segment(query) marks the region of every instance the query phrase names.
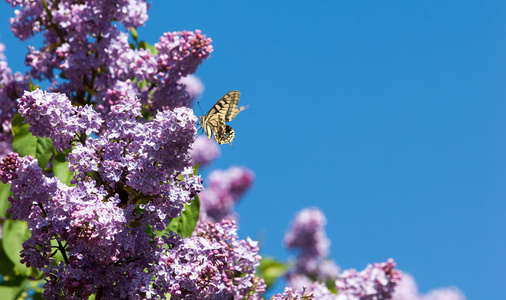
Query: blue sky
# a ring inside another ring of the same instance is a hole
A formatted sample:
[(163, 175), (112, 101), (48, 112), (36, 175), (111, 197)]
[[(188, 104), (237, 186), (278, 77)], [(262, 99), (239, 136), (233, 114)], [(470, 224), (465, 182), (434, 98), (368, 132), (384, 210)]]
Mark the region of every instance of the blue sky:
[[(210, 168), (226, 168), (232, 165), (245, 165), (256, 173), (255, 184), (236, 208), (241, 214), (239, 235), (262, 239), (263, 253), (285, 259), (290, 255), (282, 247), (283, 236), (296, 212), (303, 208), (316, 206), (323, 210), (328, 220), (327, 233), (332, 242), (331, 255), (342, 268), (362, 269), (368, 264), (394, 257), (400, 269), (414, 275), (421, 292), (454, 284), (470, 299), (505, 299), (504, 280), (506, 240), (506, 187), (506, 108), (504, 84), (506, 80), (506, 1), (264, 1), (255, 1), (175, 1), (154, 1), (147, 26), (138, 30), (141, 38), (153, 44), (164, 31), (200, 29), (214, 41), (214, 52), (196, 73), (207, 86), (200, 103), (205, 111), (223, 94), (236, 88), (242, 92), (241, 104), (251, 106), (230, 124), (236, 132), (234, 147), (222, 146), (222, 157)], [(9, 65), (15, 70), (26, 70), (23, 64), (26, 45), (13, 39), (7, 20), (14, 12), (1, 2), (0, 41), (6, 44)]]

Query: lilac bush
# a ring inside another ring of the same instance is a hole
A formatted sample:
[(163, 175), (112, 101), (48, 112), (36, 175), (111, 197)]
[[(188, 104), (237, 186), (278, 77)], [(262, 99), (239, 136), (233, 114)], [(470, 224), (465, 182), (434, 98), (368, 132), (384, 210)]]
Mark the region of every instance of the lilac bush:
[[(261, 299), (269, 285), (258, 273), (268, 279), (268, 267), (263, 266), (257, 241), (237, 236), (237, 214), (233, 208), (253, 183), (255, 173), (243, 166), (211, 171), (204, 183), (197, 171), (221, 155), (219, 146), (205, 137), (197, 137), (197, 118), (190, 107), (203, 91), (203, 85), (193, 74), (213, 50), (212, 41), (199, 30), (165, 32), (153, 46), (139, 39), (135, 28), (146, 24), (149, 5), (145, 0), (46, 0), (40, 1), (6, 0), (17, 9), (10, 21), (13, 34), (22, 41), (42, 32), (44, 41), (41, 47), (30, 46), (25, 60), (30, 69), (28, 74), (14, 73), (8, 68), (0, 44), (0, 116), (2, 124), (0, 135), (0, 178), (13, 194), (8, 199), (11, 206), (7, 211), (10, 222), (24, 221), (30, 234), (18, 252), (4, 245), (11, 261), (32, 268), (19, 276), (25, 279), (43, 278), (42, 296), (48, 299), (86, 299), (92, 295), (97, 299), (193, 299)], [(273, 263), (285, 271), (276, 274), (274, 279), (284, 277), (289, 286), (270, 299), (401, 299), (405, 294), (395, 293), (396, 285), (409, 286), (409, 279), (403, 282), (393, 260), (369, 265), (362, 271), (341, 270), (329, 256), (330, 242), (324, 230), (326, 219), (320, 210), (313, 208), (298, 213), (285, 239), (286, 247), (299, 253), (291, 264)], [(48, 89), (35, 88), (30, 79), (48, 83)], [(448, 290), (438, 290), (436, 295), (448, 295)]]

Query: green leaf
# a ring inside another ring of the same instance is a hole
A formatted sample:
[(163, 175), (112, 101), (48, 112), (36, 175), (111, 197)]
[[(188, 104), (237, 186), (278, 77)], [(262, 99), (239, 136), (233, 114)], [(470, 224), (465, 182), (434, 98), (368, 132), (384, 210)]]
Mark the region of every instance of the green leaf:
[(4, 184), (0, 181), (0, 218), (4, 218), (7, 217), (7, 209), (10, 208), (10, 203), (7, 198), (11, 195), (10, 189), (11, 185), (9, 184)]
[(25, 280), (18, 286), (11, 287), (9, 286), (0, 286), (0, 294), (2, 297), (2, 299), (9, 300), (14, 300), (18, 299), (18, 296), (24, 291), (24, 287), (27, 280)]
[(272, 287), (275, 282), (279, 277), (284, 276), (290, 267), (289, 263), (285, 263), (278, 261), (271, 257), (265, 257), (261, 259), (259, 268), (257, 268), (258, 276), (263, 278), (268, 289)]
[(199, 218), (200, 206), (200, 202), (198, 196), (194, 196), (196, 197), (190, 201), (189, 205), (185, 205), (185, 208), (182, 213), (178, 218), (173, 218), (168, 225), (167, 229), (171, 230), (177, 233), (183, 237), (189, 237), (193, 232), (195, 228)]
[(68, 186), (71, 186), (70, 182), (73, 177), (73, 173), (69, 171), (68, 162), (65, 158), (71, 150), (66, 150), (65, 153), (56, 153), (53, 160), (53, 169), (54, 175), (60, 179), (60, 181)]
[(34, 91), (35, 89), (35, 87), (31, 78), (31, 75), (29, 78), (29, 85), (30, 91)]
[(0, 244), (0, 275), (1, 273), (4, 280), (4, 281), (0, 282), (0, 285), (4, 285), (3, 286), (7, 285), (9, 286), (18, 285), (20, 282), (22, 277), (17, 275), (14, 270), (14, 265), (12, 261), (8, 258), (2, 246)]
[(136, 41), (138, 40), (138, 34), (135, 28), (132, 27), (130, 31), (132, 36), (133, 40)]
[(30, 92), (31, 92), (37, 89), (40, 89), (40, 87), (38, 84), (36, 87), (33, 83), (33, 82), (31, 78), (31, 75), (29, 78), (29, 84)]
[(30, 233), (27, 229), (27, 223), (23, 221), (15, 220), (7, 220), (3, 225), (2, 231), (3, 237), (1, 241), (3, 249), (6, 255), (18, 270), (25, 274), (29, 273), (29, 269), (25, 265), (20, 262), (20, 253), (23, 248), (22, 244), (26, 239), (30, 237)]
[(38, 159), (38, 164), (40, 168), (45, 168), (53, 154), (53, 145), (50, 139), (45, 137), (41, 138), (34, 137), (31, 132), (29, 132), (30, 125), (24, 123), (24, 119), (18, 112), (13, 118), (12, 123), (13, 143), (12, 145), (13, 151), (17, 152), (21, 157), (28, 155)]

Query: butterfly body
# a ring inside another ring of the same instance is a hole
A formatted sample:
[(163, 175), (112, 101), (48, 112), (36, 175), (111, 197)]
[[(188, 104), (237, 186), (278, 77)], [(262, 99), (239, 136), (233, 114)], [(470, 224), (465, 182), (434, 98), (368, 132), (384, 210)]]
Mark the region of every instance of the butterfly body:
[(238, 107), (240, 95), (240, 91), (230, 91), (218, 100), (206, 115), (200, 117), (200, 122), (204, 131), (210, 140), (213, 134), (215, 139), (220, 145), (226, 143), (230, 144), (235, 136), (235, 131), (230, 126), (224, 123), (233, 120), (238, 113), (247, 108), (247, 106)]

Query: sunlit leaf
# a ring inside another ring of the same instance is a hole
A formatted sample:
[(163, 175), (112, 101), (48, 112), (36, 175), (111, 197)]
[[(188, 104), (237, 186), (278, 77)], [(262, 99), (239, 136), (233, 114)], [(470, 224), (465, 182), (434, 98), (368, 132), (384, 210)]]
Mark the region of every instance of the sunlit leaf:
[(189, 205), (185, 205), (185, 208), (181, 215), (177, 218), (172, 219), (168, 225), (167, 229), (171, 230), (177, 233), (183, 237), (189, 237), (193, 232), (195, 228), (199, 218), (200, 206), (200, 202), (198, 196), (194, 196), (196, 197), (192, 200), (191, 200)]
[(66, 153), (56, 153), (53, 160), (53, 169), (54, 175), (60, 179), (60, 181), (68, 186), (71, 186), (70, 182), (73, 177), (73, 173), (69, 170), (68, 162), (65, 158), (69, 151), (71, 150), (67, 150)]
[(13, 142), (12, 147), (14, 152), (18, 153), (22, 157), (28, 155), (38, 159), (38, 164), (40, 168), (45, 168), (53, 154), (53, 144), (49, 138), (38, 138), (33, 136), (31, 132), (29, 132), (30, 125), (24, 123), (24, 118), (18, 113), (13, 117), (12, 124)]
[(11, 185), (7, 183), (8, 184), (3, 184), (0, 180), (0, 217), (6, 217), (7, 215), (7, 210), (10, 206), (10, 201), (9, 203), (8, 198), (11, 194), (10, 189)]
[(22, 244), (26, 239), (30, 237), (30, 233), (27, 229), (27, 223), (23, 221), (15, 220), (7, 220), (2, 227), (2, 247), (6, 255), (14, 265), (17, 268), (23, 273), (27, 273), (28, 269), (25, 265), (20, 262), (20, 253), (23, 248)]
[(284, 276), (290, 267), (289, 263), (285, 263), (278, 261), (271, 257), (263, 257), (260, 262), (260, 266), (257, 270), (259, 276), (263, 278), (268, 288), (272, 287), (276, 280), (281, 277)]

